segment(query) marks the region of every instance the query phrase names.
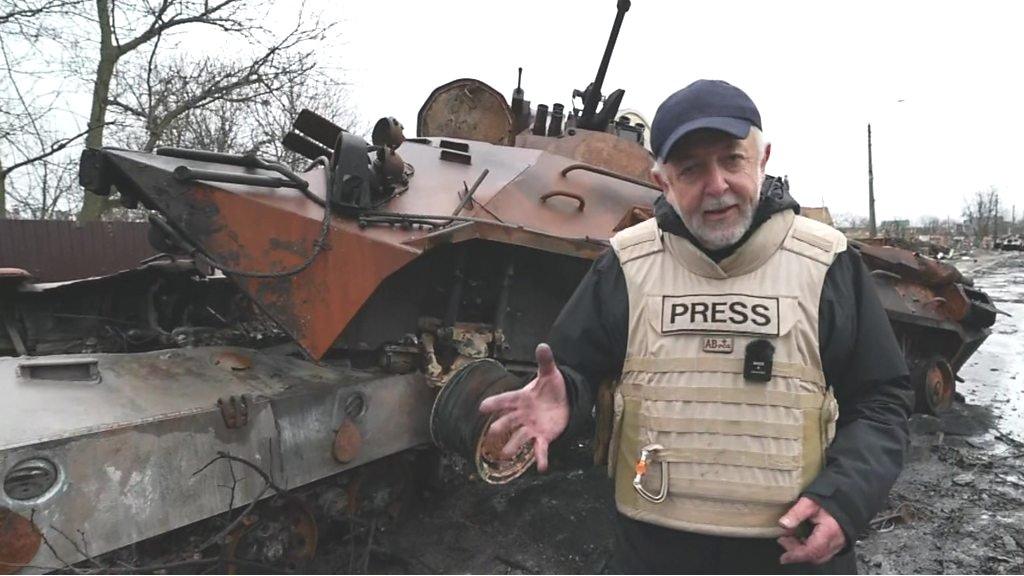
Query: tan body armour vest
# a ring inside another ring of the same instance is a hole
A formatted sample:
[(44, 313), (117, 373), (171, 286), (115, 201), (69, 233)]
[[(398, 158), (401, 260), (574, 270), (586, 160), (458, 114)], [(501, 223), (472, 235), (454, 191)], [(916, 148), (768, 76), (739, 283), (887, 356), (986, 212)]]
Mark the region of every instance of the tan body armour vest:
[[(825, 449), (833, 439), (838, 409), (824, 379), (818, 341), (818, 306), (827, 270), (836, 255), (846, 249), (846, 237), (827, 226), (785, 210), (772, 216), (732, 255), (716, 264), (686, 239), (660, 231), (654, 218), (615, 234), (611, 242), (625, 275), (629, 301), (629, 323), (626, 357), (615, 398), (615, 414), (609, 468), (614, 478), (618, 511), (633, 519), (676, 529), (721, 536), (774, 537), (783, 533), (776, 523), (822, 469)], [(744, 378), (744, 360), (748, 344), (765, 339), (774, 346), (768, 382)]]

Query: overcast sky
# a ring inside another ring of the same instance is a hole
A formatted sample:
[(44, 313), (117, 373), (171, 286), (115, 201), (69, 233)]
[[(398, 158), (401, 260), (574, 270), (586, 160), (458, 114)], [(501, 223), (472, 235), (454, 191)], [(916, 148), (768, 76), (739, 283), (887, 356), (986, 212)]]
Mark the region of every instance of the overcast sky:
[[(1024, 53), (1021, 19), (1014, 2), (739, 2), (634, 0), (622, 27), (603, 90), (626, 89), (623, 105), (652, 118), (659, 103), (669, 94), (698, 78), (720, 78), (743, 88), (759, 106), (766, 134), (774, 146), (768, 172), (789, 177), (794, 195), (804, 206), (827, 204), (834, 213), (867, 213), (867, 123), (872, 123), (878, 219), (959, 216), (965, 195), (996, 185), (1007, 208), (1016, 203), (1018, 219), (1024, 211), (1024, 170), (1021, 165), (1024, 105), (1020, 58)], [(524, 67), (523, 86), (531, 103), (569, 103), (572, 89), (585, 87), (594, 77), (615, 13), (615, 0), (339, 2), (312, 4), (339, 21), (339, 42), (320, 60), (351, 85), (352, 100), (365, 120), (394, 115), (413, 133), (418, 109), (434, 87), (459, 77), (479, 78), (510, 98), (518, 66)]]

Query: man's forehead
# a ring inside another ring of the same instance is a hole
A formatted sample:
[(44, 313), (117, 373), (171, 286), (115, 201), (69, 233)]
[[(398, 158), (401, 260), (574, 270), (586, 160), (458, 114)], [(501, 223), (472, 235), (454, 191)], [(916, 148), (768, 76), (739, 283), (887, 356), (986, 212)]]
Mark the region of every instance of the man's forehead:
[(745, 139), (739, 139), (723, 131), (711, 129), (705, 129), (696, 131), (686, 136), (677, 143), (668, 154), (667, 161), (672, 162), (684, 160), (704, 151), (734, 150), (743, 146)]

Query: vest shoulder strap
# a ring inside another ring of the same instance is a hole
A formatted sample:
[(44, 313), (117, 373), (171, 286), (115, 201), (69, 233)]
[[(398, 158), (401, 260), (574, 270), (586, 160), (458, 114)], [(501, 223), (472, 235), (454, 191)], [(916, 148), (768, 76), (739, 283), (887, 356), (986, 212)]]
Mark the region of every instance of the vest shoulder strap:
[(620, 231), (611, 238), (610, 242), (619, 260), (620, 265), (635, 259), (657, 253), (663, 250), (663, 245), (661, 239), (661, 233), (655, 218), (651, 218), (645, 221)]
[(791, 232), (783, 244), (784, 249), (828, 266), (832, 263), (836, 255), (847, 249), (847, 239), (843, 233), (823, 223), (798, 215), (795, 219)]

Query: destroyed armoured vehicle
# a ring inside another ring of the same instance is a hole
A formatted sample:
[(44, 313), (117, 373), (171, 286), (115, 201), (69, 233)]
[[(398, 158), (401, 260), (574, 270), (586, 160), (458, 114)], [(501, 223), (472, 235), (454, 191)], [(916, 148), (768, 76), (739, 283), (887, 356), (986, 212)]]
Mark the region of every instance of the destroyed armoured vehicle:
[[(419, 112), (416, 138), (406, 139), (397, 120), (381, 119), (369, 143), (309, 111), (300, 115), (284, 143), (311, 161), (304, 171), (250, 156), (166, 148), (150, 153), (113, 149), (84, 151), (79, 179), (94, 194), (118, 194), (124, 206), (148, 209), (152, 244), (164, 253), (132, 271), (96, 279), (39, 286), (14, 269), (0, 274), (3, 327), (0, 334), (0, 573), (61, 568), (244, 506), (272, 494), (335, 477), (435, 440), (468, 456), (481, 476), (492, 483), (510, 480), (531, 466), (530, 450), (504, 462), (479, 441), (486, 426), (474, 409), (484, 395), (507, 389), (533, 370), (534, 349), (583, 275), (616, 231), (648, 218), (658, 190), (648, 179), (650, 153), (642, 146), (646, 127), (618, 114), (624, 91), (601, 95), (603, 79), (628, 1), (622, 1), (595, 82), (572, 96), (581, 106), (531, 106), (518, 86), (510, 101), (482, 82), (461, 78), (435, 89)], [(988, 300), (948, 267), (899, 249), (861, 246), (917, 378), (922, 409), (939, 409), (951, 399), (956, 371), (984, 339), (994, 316)], [(223, 530), (171, 557), (189, 567), (208, 562), (301, 568), (316, 550), (316, 524), (303, 503), (283, 511), (237, 516)], [(352, 512), (371, 483), (349, 482), (337, 507)], [(259, 538), (277, 543), (252, 547)]]

